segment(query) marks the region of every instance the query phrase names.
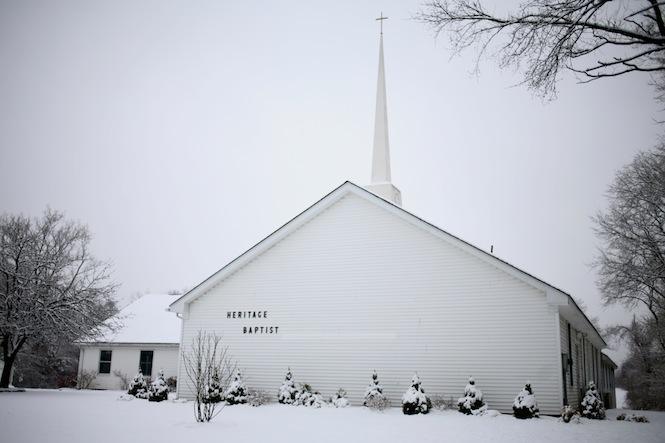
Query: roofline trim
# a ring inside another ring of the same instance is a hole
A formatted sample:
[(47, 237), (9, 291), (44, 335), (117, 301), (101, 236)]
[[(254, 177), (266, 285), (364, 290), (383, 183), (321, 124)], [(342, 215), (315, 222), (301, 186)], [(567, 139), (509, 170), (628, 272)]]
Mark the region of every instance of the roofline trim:
[(570, 294), (494, 255), (442, 229), (437, 226), (349, 181), (345, 182), (302, 211), (240, 255), (169, 305), (169, 311), (181, 313), (184, 305), (194, 300), (204, 293), (247, 264), (304, 224), (318, 215), (346, 194), (350, 192), (368, 201), (373, 201), (382, 205), (390, 212), (412, 224), (425, 229), (434, 235), (445, 240), (452, 240), (471, 254), (513, 275), (540, 290), (544, 291), (547, 296), (551, 291), (567, 297), (567, 302), (572, 304), (584, 317), (588, 325), (606, 347), (607, 343)]

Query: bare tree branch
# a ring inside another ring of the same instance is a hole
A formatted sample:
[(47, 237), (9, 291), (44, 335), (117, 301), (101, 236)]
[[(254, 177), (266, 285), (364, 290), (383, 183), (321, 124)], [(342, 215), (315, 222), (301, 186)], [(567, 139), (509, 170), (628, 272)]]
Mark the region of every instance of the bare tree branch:
[[(556, 85), (561, 70), (569, 70), (582, 76), (581, 83), (636, 72), (656, 73), (661, 84), (660, 71), (665, 70), (665, 59), (662, 54), (665, 49), (665, 26), (662, 13), (663, 2), (655, 0), (644, 0), (644, 5), (634, 9), (634, 2), (602, 0), (532, 0), (523, 2), (515, 12), (501, 17), (487, 12), (480, 2), (472, 0), (432, 0), (425, 4), (415, 18), (431, 27), (437, 35), (446, 32), (456, 53), (472, 46), (478, 47), (479, 59), (494, 46), (502, 67), (515, 67), (526, 66), (523, 82), (531, 89), (549, 98), (556, 96)], [(498, 44), (500, 35), (504, 39)]]

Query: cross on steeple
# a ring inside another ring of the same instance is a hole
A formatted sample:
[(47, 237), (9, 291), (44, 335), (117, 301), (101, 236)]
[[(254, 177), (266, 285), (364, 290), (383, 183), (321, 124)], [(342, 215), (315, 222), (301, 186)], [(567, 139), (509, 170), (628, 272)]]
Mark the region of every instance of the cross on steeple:
[(382, 11), (379, 18), (374, 19), (380, 22), (380, 34), (383, 35), (383, 20), (389, 19), (387, 18), (389, 17), (384, 17)]

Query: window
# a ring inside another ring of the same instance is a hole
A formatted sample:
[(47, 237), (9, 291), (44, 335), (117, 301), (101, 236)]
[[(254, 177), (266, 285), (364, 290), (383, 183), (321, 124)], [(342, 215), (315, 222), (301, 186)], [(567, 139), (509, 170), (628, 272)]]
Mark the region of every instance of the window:
[(100, 357), (98, 373), (101, 374), (109, 374), (111, 369), (112, 351), (110, 350), (100, 350)]
[(145, 351), (141, 350), (140, 353), (140, 358), (139, 367), (141, 371), (144, 376), (151, 376), (152, 370), (153, 355), (153, 351)]

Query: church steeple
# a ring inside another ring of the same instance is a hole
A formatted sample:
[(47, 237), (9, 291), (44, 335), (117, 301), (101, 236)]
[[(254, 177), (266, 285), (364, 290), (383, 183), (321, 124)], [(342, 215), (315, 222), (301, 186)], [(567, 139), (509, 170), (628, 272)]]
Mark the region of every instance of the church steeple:
[(381, 23), (381, 27), (379, 51), (379, 59), (376, 100), (374, 136), (371, 180), (371, 184), (367, 186), (367, 189), (382, 198), (389, 201), (397, 206), (401, 206), (401, 192), (391, 182), (391, 174), (389, 144), (386, 91), (385, 78), (383, 44), (383, 35), (382, 28), (383, 20), (388, 19), (381, 14), (381, 17), (377, 18)]

